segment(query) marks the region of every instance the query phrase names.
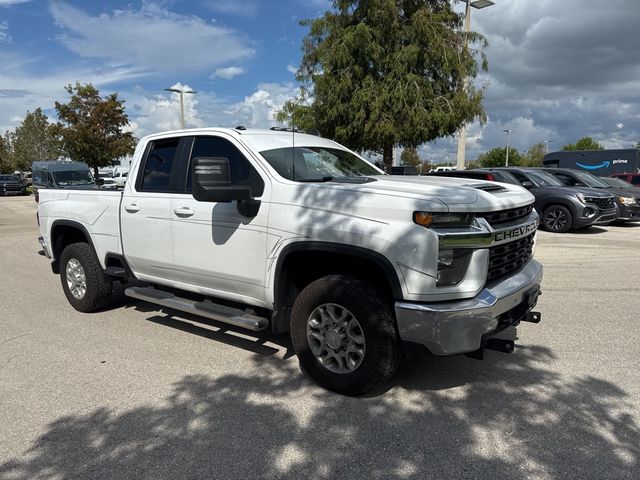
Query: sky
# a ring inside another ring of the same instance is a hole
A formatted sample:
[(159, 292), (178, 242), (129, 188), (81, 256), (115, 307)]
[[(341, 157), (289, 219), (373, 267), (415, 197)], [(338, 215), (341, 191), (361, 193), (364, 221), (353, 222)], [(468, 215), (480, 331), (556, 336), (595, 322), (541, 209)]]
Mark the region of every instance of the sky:
[[(185, 97), (185, 118), (188, 127), (223, 126), (269, 127), (277, 124), (272, 114), (297, 93), (295, 73), (301, 59), (301, 42), (308, 30), (298, 22), (321, 15), (330, 5), (330, 0), (147, 0), (143, 1), (89, 0), (0, 0), (0, 132), (17, 127), (27, 111), (41, 106), (47, 115), (55, 119), (54, 102), (68, 99), (63, 86), (77, 81), (94, 83), (104, 95), (115, 91), (125, 101), (133, 132), (138, 136), (179, 127), (178, 96), (163, 89), (186, 86), (199, 92)], [(468, 127), (467, 160), (474, 159), (483, 152), (506, 144), (504, 129), (511, 129), (511, 145), (521, 151), (538, 142), (550, 141), (550, 151), (589, 135), (608, 148), (629, 148), (640, 140), (640, 6), (637, 0), (496, 0), (493, 7), (473, 11), (471, 27), (486, 36), (489, 71), (475, 81), (485, 88), (486, 123)], [(420, 147), (420, 154), (433, 162), (456, 161), (456, 140), (445, 137)]]

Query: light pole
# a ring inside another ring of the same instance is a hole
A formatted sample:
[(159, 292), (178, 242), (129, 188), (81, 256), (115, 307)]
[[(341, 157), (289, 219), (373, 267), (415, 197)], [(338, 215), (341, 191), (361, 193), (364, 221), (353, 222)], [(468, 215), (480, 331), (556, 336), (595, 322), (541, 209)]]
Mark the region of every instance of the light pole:
[[(464, 27), (466, 35), (470, 32), (471, 14), (471, 7), (478, 9), (482, 9), (494, 5), (494, 2), (490, 0), (477, 0), (473, 1), (469, 0), (462, 0), (466, 3), (465, 10), (465, 18)], [(466, 165), (465, 161), (466, 157), (466, 125), (463, 124), (459, 130), (457, 156), (456, 168), (459, 170), (465, 169)], [(465, 83), (464, 87), (466, 90), (468, 79), (465, 79)]]
[(549, 152), (549, 144), (555, 141), (553, 140), (546, 140), (544, 141), (546, 148), (546, 154), (550, 153)]
[(183, 94), (195, 94), (199, 92), (192, 90), (187, 90), (175, 88), (166, 88), (163, 90), (167, 91), (177, 93), (179, 94), (180, 104), (180, 129), (185, 129), (184, 111), (184, 107)]
[(506, 155), (506, 159), (505, 166), (509, 167), (509, 163), (510, 143), (510, 133), (514, 130), (507, 129), (505, 129), (502, 131), (507, 133), (507, 140)]

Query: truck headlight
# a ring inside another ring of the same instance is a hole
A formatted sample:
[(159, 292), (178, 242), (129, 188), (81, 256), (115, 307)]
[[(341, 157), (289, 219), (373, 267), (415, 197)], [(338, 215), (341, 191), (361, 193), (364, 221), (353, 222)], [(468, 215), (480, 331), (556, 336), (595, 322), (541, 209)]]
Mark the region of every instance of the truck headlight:
[(636, 205), (637, 203), (635, 198), (634, 197), (620, 196), (618, 199), (620, 203), (627, 206)]
[(585, 204), (587, 203), (585, 197), (582, 193), (576, 193), (575, 195), (578, 200), (582, 203)]
[(417, 224), (426, 227), (463, 227), (471, 225), (474, 218), (472, 214), (464, 213), (433, 213), (421, 211), (417, 211), (413, 213), (413, 221)]
[(456, 250), (450, 249), (448, 250), (440, 250), (438, 256), (438, 265), (436, 286), (440, 287), (457, 285), (463, 280), (470, 262), (473, 250), (467, 249), (458, 249)]

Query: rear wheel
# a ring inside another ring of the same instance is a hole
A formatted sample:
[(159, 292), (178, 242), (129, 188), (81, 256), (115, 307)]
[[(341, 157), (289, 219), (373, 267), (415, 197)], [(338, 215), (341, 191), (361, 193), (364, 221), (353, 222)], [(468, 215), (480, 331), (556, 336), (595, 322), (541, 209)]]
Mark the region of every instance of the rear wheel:
[(394, 318), (388, 306), (380, 300), (381, 296), (373, 289), (362, 282), (342, 275), (331, 275), (312, 282), (299, 295), (294, 304), (291, 317), (291, 334), (294, 347), (302, 369), (322, 387), (345, 395), (360, 395), (377, 387), (389, 380), (397, 369), (400, 351), (394, 324)]
[(77, 310), (83, 312), (94, 312), (107, 306), (111, 302), (112, 282), (104, 272), (91, 246), (83, 242), (69, 244), (64, 250), (60, 258), (60, 264), (61, 268), (60, 275), (63, 290), (70, 304)]
[(573, 217), (569, 209), (561, 205), (552, 205), (543, 211), (542, 223), (545, 229), (552, 232), (561, 233), (567, 233), (572, 227), (573, 221)]

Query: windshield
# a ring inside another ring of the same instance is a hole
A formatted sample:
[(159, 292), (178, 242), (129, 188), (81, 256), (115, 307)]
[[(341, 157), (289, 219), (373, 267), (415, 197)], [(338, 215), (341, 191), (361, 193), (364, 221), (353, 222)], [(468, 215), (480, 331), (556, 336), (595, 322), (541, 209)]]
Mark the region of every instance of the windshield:
[(357, 177), (382, 174), (377, 169), (359, 157), (347, 151), (335, 148), (315, 147), (287, 147), (260, 152), (267, 162), (284, 178), (297, 181), (325, 181), (342, 177)]
[(88, 170), (69, 170), (67, 171), (63, 171), (51, 172), (54, 178), (57, 185), (61, 186), (88, 185), (95, 184)]
[(574, 175), (579, 179), (585, 184), (590, 187), (597, 188), (605, 188), (610, 187), (606, 183), (597, 177), (589, 173), (583, 172), (574, 172)]
[(0, 175), (0, 181), (20, 181), (20, 178), (16, 176), (10, 175)]
[(612, 187), (619, 188), (633, 188), (633, 186), (629, 183), (625, 181), (618, 178), (602, 178), (601, 180), (607, 184)]
[(532, 181), (538, 186), (563, 186), (563, 184), (552, 175), (546, 172), (541, 171), (533, 172), (528, 170), (527, 174)]

